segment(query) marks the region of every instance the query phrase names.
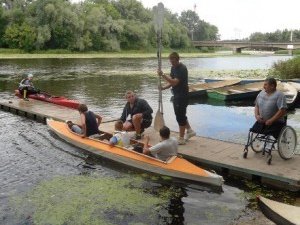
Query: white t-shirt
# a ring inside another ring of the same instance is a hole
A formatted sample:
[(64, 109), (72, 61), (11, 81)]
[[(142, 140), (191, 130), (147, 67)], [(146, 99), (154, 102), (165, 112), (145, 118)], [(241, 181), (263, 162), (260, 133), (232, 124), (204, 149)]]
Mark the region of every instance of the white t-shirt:
[(178, 147), (178, 143), (176, 139), (177, 138), (172, 137), (159, 143), (149, 148), (149, 150), (153, 156), (154, 156), (157, 158), (165, 161), (166, 160), (171, 156), (175, 156), (177, 155)]

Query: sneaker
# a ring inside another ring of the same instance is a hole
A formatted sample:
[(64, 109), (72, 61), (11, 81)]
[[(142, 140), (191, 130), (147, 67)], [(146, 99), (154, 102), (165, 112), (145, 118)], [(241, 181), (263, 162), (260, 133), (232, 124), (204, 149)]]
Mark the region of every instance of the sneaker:
[(183, 137), (179, 137), (178, 140), (178, 145), (185, 145), (186, 143), (185, 139)]
[(27, 98), (23, 98), (24, 101), (29, 101), (29, 99)]
[(184, 138), (186, 141), (190, 139), (191, 137), (196, 136), (196, 132), (195, 132), (192, 130), (188, 131), (187, 131), (184, 136)]

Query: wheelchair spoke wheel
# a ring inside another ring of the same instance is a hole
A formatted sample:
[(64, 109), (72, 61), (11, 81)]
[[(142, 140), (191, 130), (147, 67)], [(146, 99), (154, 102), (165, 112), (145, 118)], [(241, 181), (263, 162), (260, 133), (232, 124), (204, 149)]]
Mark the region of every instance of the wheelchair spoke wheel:
[(251, 147), (254, 152), (258, 153), (262, 152), (262, 151), (264, 144), (262, 141), (257, 138), (257, 134), (252, 132), (251, 133), (251, 138), (250, 136), (251, 143)]
[(281, 131), (278, 140), (278, 152), (281, 158), (285, 159), (289, 159), (293, 157), (294, 156), (297, 143), (297, 138), (295, 130), (291, 127), (289, 126), (285, 126)]

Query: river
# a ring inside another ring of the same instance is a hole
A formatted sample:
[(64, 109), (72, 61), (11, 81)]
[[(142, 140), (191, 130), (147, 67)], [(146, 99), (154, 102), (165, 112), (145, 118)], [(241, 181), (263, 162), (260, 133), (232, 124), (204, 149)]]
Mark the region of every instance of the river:
[[(248, 203), (246, 190), (237, 185), (225, 184), (222, 191), (196, 185), (181, 184), (166, 177), (159, 177), (132, 170), (101, 159), (96, 159), (74, 147), (69, 145), (50, 132), (46, 126), (37, 122), (5, 112), (0, 111), (1, 126), (0, 131), (0, 177), (1, 181), (0, 194), (0, 224), (233, 224), (241, 218), (253, 216), (245, 213)], [(157, 108), (157, 82), (156, 71), (157, 61), (153, 59), (2, 59), (0, 63), (0, 98), (10, 100), (13, 96), (13, 92), (24, 74), (30, 72), (34, 74), (34, 84), (42, 90), (58, 95), (62, 95), (86, 103), (90, 109), (106, 117), (118, 117), (125, 103), (124, 94), (126, 90), (134, 90), (138, 96), (146, 99), (156, 112)], [(222, 140), (244, 143), (249, 128), (254, 121), (252, 106), (227, 106), (222, 104), (196, 103), (188, 106), (188, 116), (191, 124), (199, 136), (209, 137)], [(233, 57), (197, 58), (183, 58), (182, 62), (186, 64), (190, 72), (190, 82), (195, 82), (208, 77), (264, 77), (268, 68), (276, 61), (291, 58), (287, 56), (277, 56), (259, 57), (251, 56)], [(170, 101), (171, 95), (170, 91), (164, 91), (163, 99), (166, 123), (172, 130), (178, 130)], [(300, 129), (300, 114), (298, 109), (290, 114), (289, 121), (298, 132)], [(166, 73), (169, 69), (169, 62), (163, 59), (163, 69)]]

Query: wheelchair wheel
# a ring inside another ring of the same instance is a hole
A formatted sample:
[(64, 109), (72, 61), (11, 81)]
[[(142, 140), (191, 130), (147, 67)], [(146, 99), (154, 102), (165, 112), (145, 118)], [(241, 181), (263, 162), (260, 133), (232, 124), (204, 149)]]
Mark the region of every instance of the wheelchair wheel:
[(252, 132), (251, 133), (250, 139), (251, 143), (251, 148), (254, 152), (258, 153), (262, 152), (263, 147), (264, 143), (255, 137), (257, 137), (257, 134)]
[(291, 127), (289, 126), (285, 126), (281, 131), (279, 136), (278, 139), (278, 152), (281, 158), (286, 159), (286, 160), (291, 158), (294, 156), (297, 143), (297, 138), (295, 130)]

